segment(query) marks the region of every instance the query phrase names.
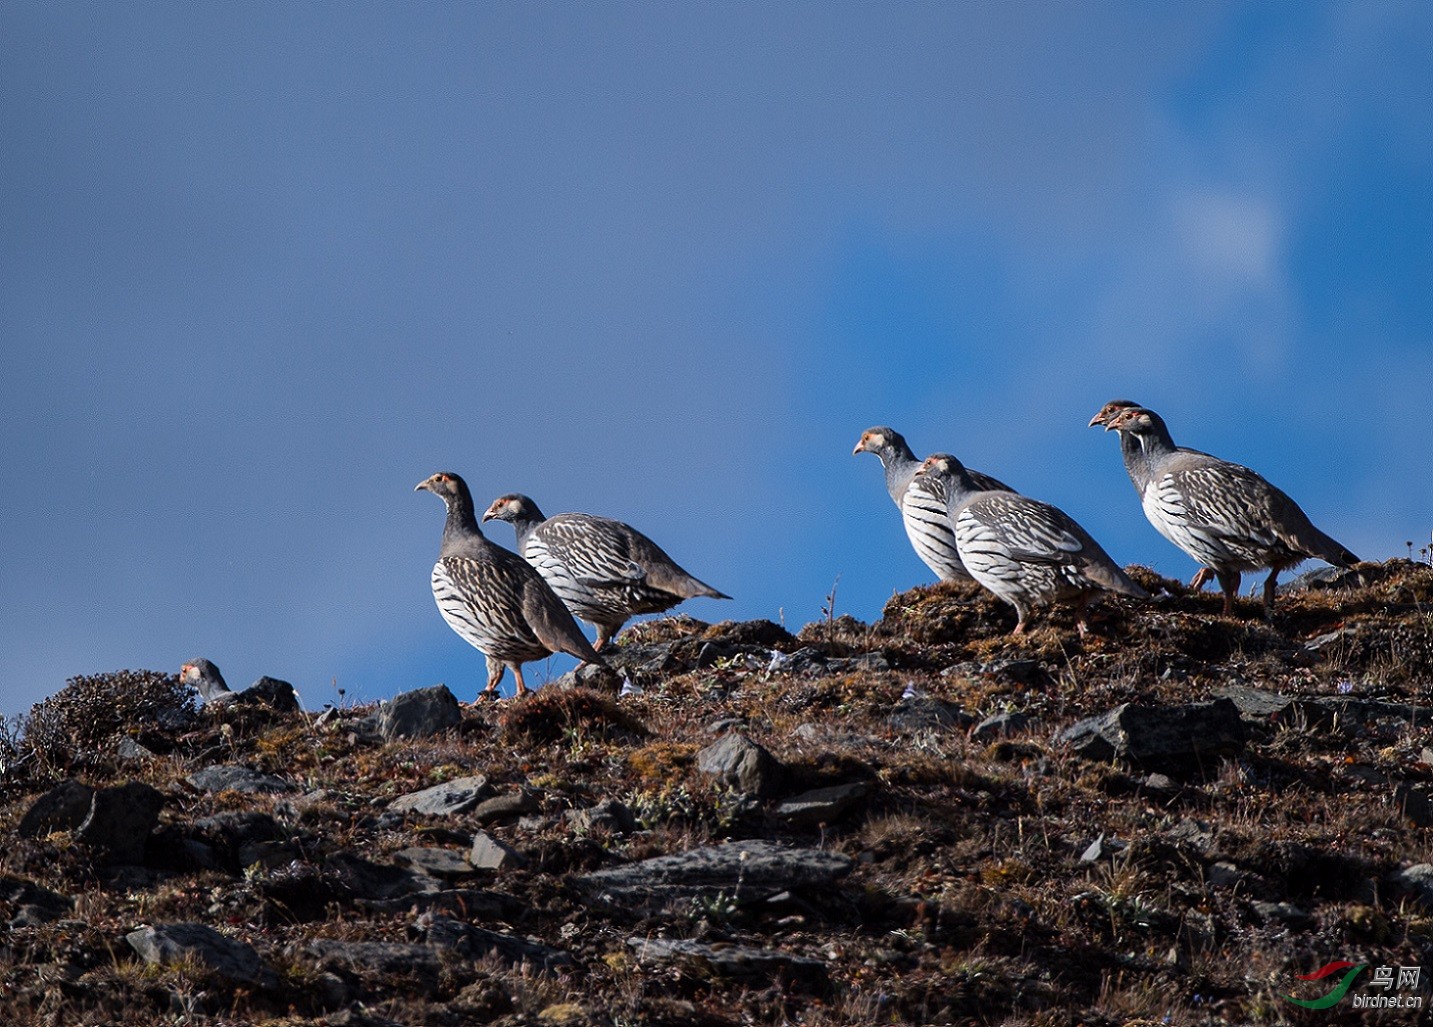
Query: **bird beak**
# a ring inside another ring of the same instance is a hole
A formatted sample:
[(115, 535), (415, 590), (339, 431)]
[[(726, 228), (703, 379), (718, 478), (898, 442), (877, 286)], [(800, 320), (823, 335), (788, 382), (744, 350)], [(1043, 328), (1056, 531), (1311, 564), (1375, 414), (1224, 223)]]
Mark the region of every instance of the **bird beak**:
[(852, 451), (852, 455), (856, 455), (866, 451), (866, 441), (863, 437), (856, 445)]
[(414, 491), (431, 490), (430, 487), (432, 479), (430, 478), (421, 482), (414, 487)]
[(1117, 425), (1119, 418), (1113, 418), (1109, 421), (1100, 423), (1104, 423), (1106, 432), (1114, 430), (1118, 430)]
[(1107, 425), (1105, 418), (1104, 412), (1100, 411), (1095, 414), (1088, 423), (1087, 427), (1093, 427), (1099, 425)]
[(496, 516), (496, 504), (489, 507), (482, 516), (481, 521), (485, 523)]

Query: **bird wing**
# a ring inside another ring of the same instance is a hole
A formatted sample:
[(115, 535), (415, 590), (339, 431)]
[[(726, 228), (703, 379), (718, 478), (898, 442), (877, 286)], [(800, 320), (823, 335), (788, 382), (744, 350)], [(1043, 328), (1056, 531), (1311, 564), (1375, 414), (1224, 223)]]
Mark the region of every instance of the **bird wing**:
[(537, 573), (533, 572), (525, 584), (522, 597), (522, 608), (525, 619), (539, 640), (552, 651), (566, 653), (586, 662), (601, 663), (601, 660), (567, 608)]
[(1011, 557), (1022, 562), (1041, 563), (1069, 563), (1085, 549), (1088, 536), (1063, 512), (1051, 506), (1010, 493), (999, 492), (979, 498), (966, 507), (970, 514), (984, 526), (988, 535), (997, 540)]
[(685, 599), (699, 594), (729, 599), (687, 573), (654, 542), (638, 530), (620, 521), (586, 514), (572, 513), (549, 518), (538, 529), (551, 555), (565, 564), (575, 579), (591, 588), (622, 588), (639, 585)]
[(981, 495), (965, 507), (964, 515), (973, 517), (983, 525), (986, 537), (995, 539), (1011, 558), (1019, 562), (1055, 566), (1097, 585), (1132, 596), (1145, 596), (1144, 589), (1131, 580), (1086, 530), (1059, 508), (1012, 493), (995, 492)]

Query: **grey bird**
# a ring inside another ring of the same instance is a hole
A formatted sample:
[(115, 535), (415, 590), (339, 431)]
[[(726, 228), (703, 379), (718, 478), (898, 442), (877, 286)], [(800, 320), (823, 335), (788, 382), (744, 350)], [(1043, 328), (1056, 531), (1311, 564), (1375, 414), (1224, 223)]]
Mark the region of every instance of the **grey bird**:
[[(882, 461), (888, 493), (899, 509), (908, 538), (918, 557), (943, 581), (970, 581), (972, 577), (962, 562), (947, 513), (947, 505), (939, 481), (931, 475), (916, 477), (920, 463), (901, 434), (886, 426), (874, 426), (863, 432), (852, 453), (874, 452)], [(981, 490), (1015, 492), (1006, 484), (978, 471), (967, 470), (968, 474)]]
[(443, 500), (447, 511), (439, 557), (432, 571), (432, 590), (440, 613), (457, 634), (485, 655), (489, 677), (481, 696), (494, 696), (507, 668), (513, 670), (518, 696), (528, 692), (522, 673), (522, 664), (560, 651), (583, 661), (605, 666), (559, 598), (536, 571), (519, 556), (485, 538), (479, 526), (469, 488), (459, 475), (442, 471), (419, 483), (414, 490), (428, 490)]
[(180, 679), (182, 684), (196, 689), (207, 705), (231, 701), (235, 694), (229, 687), (216, 665), (207, 659), (197, 659), (184, 663), (181, 668)]
[(1115, 413), (1106, 424), (1106, 431), (1119, 431), (1122, 444), (1137, 447), (1138, 476), (1130, 470), (1148, 520), (1166, 538), (1203, 565), (1190, 584), (1198, 590), (1214, 575), (1225, 593), (1224, 613), (1232, 613), (1243, 571), (1270, 569), (1264, 588), (1265, 612), (1272, 614), (1278, 574), (1312, 556), (1345, 568), (1359, 561), (1346, 547), (1315, 527), (1295, 501), (1250, 468), (1175, 445), (1161, 416), (1146, 408), (1131, 407)]
[(1058, 508), (1011, 492), (984, 489), (954, 456), (938, 453), (923, 461), (916, 476), (939, 480), (946, 498), (948, 514), (962, 561), (974, 580), (1016, 608), (1018, 618), (1014, 633), (1023, 634), (1031, 607), (1072, 601), (1076, 602), (1076, 624), (1081, 636), (1087, 632), (1086, 611), (1090, 602), (1103, 590), (1137, 598), (1148, 598), (1144, 589), (1134, 582), (1081, 526)]
[(207, 706), (217, 707), (230, 704), (237, 706), (266, 706), (278, 712), (295, 712), (302, 709), (296, 691), (290, 683), (266, 676), (261, 677), (247, 689), (237, 693), (231, 690), (216, 665), (207, 659), (196, 659), (182, 664), (180, 675), (181, 683), (197, 690)]
[[(1151, 458), (1133, 435), (1120, 433), (1121, 452), (1126, 470), (1137, 492), (1142, 496), (1145, 487), (1152, 478), (1153, 466)], [(1131, 401), (1118, 399), (1109, 401), (1089, 420), (1088, 427), (1107, 426), (1120, 414), (1127, 410), (1141, 408), (1141, 404)], [(1179, 452), (1207, 455), (1181, 446), (1177, 448)]]
[(687, 599), (699, 597), (722, 599), (732, 598), (689, 574), (650, 538), (628, 524), (608, 518), (581, 513), (563, 513), (546, 518), (531, 498), (514, 492), (495, 499), (482, 518), (510, 522), (515, 529), (517, 550), (540, 574), (575, 617), (593, 624), (598, 631), (594, 649), (600, 651), (633, 615), (666, 611)]

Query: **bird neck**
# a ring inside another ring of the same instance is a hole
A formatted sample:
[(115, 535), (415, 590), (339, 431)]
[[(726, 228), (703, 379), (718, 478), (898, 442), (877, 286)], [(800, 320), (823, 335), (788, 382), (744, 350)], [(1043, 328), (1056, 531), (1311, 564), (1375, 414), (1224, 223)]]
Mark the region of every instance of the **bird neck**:
[(1156, 419), (1151, 422), (1150, 429), (1135, 436), (1136, 444), (1143, 460), (1151, 460), (1175, 453), (1177, 448), (1163, 422)]
[(893, 500), (900, 506), (906, 490), (920, 465), (907, 444), (903, 441), (889, 443), (880, 450), (878, 454), (883, 464), (888, 492)]
[(447, 504), (447, 513), (443, 531), (440, 555), (446, 556), (469, 550), (487, 541), (478, 524), (470, 496), (459, 495), (450, 498)]
[(532, 514), (527, 516), (519, 515), (512, 518), (511, 522), (515, 531), (517, 551), (521, 554), (525, 552), (527, 542), (536, 528), (547, 519), (534, 505)]
[(962, 467), (959, 471), (944, 475), (937, 479), (945, 494), (948, 515), (951, 515), (972, 496), (981, 490), (977, 486), (966, 470)]

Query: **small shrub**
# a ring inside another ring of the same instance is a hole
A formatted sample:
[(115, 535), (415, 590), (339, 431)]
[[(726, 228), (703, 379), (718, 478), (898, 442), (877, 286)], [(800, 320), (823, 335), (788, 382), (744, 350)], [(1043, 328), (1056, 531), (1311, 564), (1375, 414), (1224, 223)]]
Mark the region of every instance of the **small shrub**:
[(92, 773), (115, 768), (115, 748), (123, 737), (166, 735), (188, 728), (196, 715), (192, 692), (173, 675), (152, 671), (123, 671), (71, 678), (63, 689), (34, 706), (24, 721), (18, 741), (12, 733), (0, 747), (7, 783), (12, 782), (11, 768), (30, 782), (45, 783), (81, 773)]

